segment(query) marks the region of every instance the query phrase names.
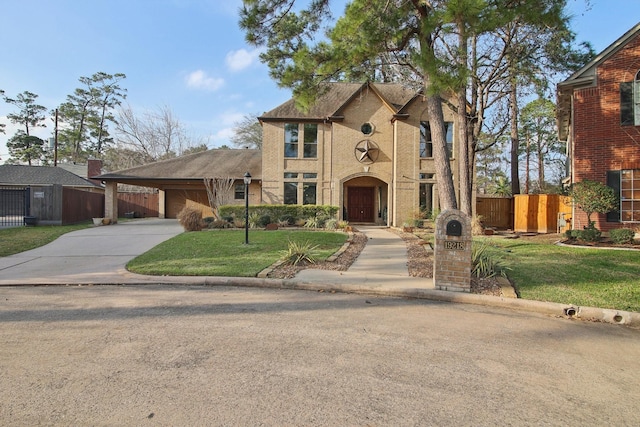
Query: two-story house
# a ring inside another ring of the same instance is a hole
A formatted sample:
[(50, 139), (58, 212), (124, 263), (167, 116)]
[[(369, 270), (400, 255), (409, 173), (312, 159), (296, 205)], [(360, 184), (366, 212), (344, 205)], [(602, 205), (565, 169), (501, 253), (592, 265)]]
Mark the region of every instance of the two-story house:
[[(570, 161), (570, 179), (573, 184), (587, 179), (604, 183), (615, 190), (620, 200), (619, 210), (605, 215), (592, 215), (598, 229), (606, 231), (615, 228), (634, 228), (640, 224), (640, 22), (627, 32), (587, 64), (558, 86), (558, 123), (560, 139), (567, 142)], [(572, 228), (580, 229), (587, 225), (586, 214), (574, 208)]]
[[(399, 226), (412, 219), (419, 209), (430, 211), (438, 210), (438, 198), (429, 122), (423, 95), (398, 84), (355, 83), (331, 83), (308, 112), (298, 110), (293, 99), (258, 117), (263, 126), (262, 169), (262, 202), (270, 204), (326, 204), (340, 207), (340, 218), (353, 223), (373, 223), (383, 225)], [(445, 106), (444, 116), (447, 128), (447, 140), (455, 184), (457, 180), (458, 169), (453, 157), (455, 141), (454, 113)]]

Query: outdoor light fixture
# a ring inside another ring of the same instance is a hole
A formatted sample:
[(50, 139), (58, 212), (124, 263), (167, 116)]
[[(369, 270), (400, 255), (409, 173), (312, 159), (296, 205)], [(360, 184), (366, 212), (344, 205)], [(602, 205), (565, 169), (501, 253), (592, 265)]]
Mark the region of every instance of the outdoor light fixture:
[(248, 171), (244, 175), (244, 181), (245, 189), (244, 187), (245, 203), (245, 244), (249, 244), (248, 236), (249, 222), (249, 215), (248, 211), (249, 203), (248, 191), (251, 180), (251, 175)]

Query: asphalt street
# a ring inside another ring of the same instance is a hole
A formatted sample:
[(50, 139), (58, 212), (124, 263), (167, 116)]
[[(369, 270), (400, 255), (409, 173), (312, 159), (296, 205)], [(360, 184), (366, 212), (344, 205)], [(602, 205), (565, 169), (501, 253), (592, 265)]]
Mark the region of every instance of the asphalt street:
[(29, 286), (0, 288), (0, 425), (320, 425), (324, 426), (419, 425), (495, 426), (499, 425), (640, 425), (640, 369), (640, 331), (616, 325), (584, 322), (507, 309), (419, 300), (323, 292), (184, 285), (118, 286)]

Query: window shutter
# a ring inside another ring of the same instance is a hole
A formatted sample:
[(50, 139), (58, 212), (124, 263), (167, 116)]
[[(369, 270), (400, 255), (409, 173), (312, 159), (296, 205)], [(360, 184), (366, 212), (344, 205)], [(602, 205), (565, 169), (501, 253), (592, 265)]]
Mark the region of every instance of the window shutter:
[[(621, 193), (620, 183), (621, 177), (621, 171), (607, 171), (606, 180), (606, 185), (612, 188), (618, 199), (620, 199)], [(606, 222), (620, 222), (620, 212), (618, 209), (617, 211), (613, 211), (606, 214)]]
[(634, 125), (634, 107), (633, 86), (633, 82), (624, 82), (620, 84), (620, 103), (621, 125)]

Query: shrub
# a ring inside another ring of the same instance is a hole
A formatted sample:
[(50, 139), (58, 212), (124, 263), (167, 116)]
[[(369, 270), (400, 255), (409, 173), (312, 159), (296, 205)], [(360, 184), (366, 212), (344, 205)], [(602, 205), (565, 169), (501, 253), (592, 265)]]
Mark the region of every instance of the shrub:
[(325, 221), (324, 228), (330, 230), (334, 230), (338, 228), (338, 222), (336, 219), (332, 218)]
[(234, 217), (230, 215), (226, 216), (223, 216), (222, 219), (227, 222), (232, 224), (234, 221)]
[(600, 240), (602, 234), (600, 230), (595, 227), (595, 224), (592, 220), (587, 227), (585, 225), (584, 229), (579, 232), (577, 238), (589, 242), (596, 242)]
[(317, 254), (317, 250), (318, 246), (313, 246), (308, 242), (303, 243), (305, 244), (300, 244), (294, 241), (288, 241), (288, 250), (284, 254), (282, 258), (286, 264), (297, 266), (299, 263), (304, 262), (314, 264)]
[(485, 239), (481, 243), (473, 242), (472, 249), (472, 275), (481, 278), (490, 278), (499, 275), (505, 278), (507, 267), (503, 265), (503, 261), (496, 253), (489, 250), (490, 246)]
[(286, 226), (295, 224), (295, 217), (291, 215), (284, 215), (280, 217), (279, 224)]
[(214, 221), (213, 221), (208, 224), (208, 228), (213, 229), (221, 229), (230, 228), (232, 224), (227, 221), (223, 220), (216, 220)]
[(485, 234), (484, 233), (484, 227), (482, 223), (483, 217), (480, 215), (476, 215), (472, 217), (471, 222), (471, 229), (472, 235), (476, 236)]
[(304, 224), (304, 227), (307, 228), (318, 228), (319, 226), (319, 224), (318, 217), (314, 216), (307, 218)]
[(257, 228), (259, 227), (260, 215), (256, 212), (251, 212), (249, 215), (249, 227), (252, 228)]
[(202, 212), (198, 209), (191, 207), (185, 206), (177, 215), (177, 219), (184, 229), (186, 231), (200, 231), (204, 226), (204, 222), (202, 218)]
[(262, 216), (261, 214), (257, 222), (258, 227), (267, 227), (265, 226), (271, 223), (271, 218), (269, 215), (263, 214)]
[(634, 238), (635, 234), (634, 230), (625, 228), (621, 228), (619, 229), (615, 229), (611, 230), (609, 234), (612, 241), (617, 244), (627, 244), (632, 243)]

